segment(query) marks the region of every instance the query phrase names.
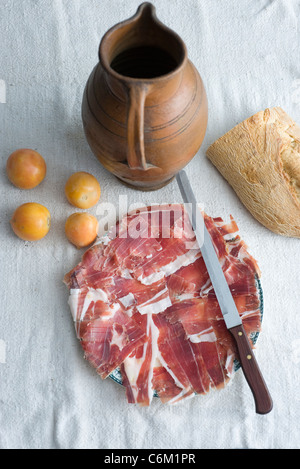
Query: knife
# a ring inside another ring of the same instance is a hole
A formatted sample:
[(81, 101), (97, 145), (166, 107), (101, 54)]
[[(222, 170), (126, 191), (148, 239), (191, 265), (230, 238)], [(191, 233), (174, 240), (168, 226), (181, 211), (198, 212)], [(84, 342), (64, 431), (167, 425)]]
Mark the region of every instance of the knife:
[(240, 363), (246, 379), (251, 390), (255, 401), (256, 413), (261, 414), (268, 414), (272, 409), (273, 405), (271, 397), (254, 355), (249, 341), (225, 277), (210, 235), (205, 225), (203, 216), (199, 208), (187, 176), (183, 169), (175, 176), (192, 226), (209, 275), (227, 328), (231, 333), (235, 340), (237, 347)]

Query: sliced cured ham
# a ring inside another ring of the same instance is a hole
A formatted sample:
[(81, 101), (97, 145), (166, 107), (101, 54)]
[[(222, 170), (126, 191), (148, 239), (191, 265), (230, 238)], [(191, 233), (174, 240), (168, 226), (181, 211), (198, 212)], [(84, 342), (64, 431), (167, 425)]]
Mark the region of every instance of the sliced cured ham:
[[(150, 405), (154, 396), (158, 396), (163, 403), (178, 403), (197, 394), (206, 394), (212, 389), (221, 389), (232, 377), (237, 357), (237, 352), (234, 341), (224, 322), (207, 270), (183, 205), (152, 205), (128, 214), (104, 237), (100, 239), (84, 254), (80, 263), (65, 276), (64, 281), (69, 289), (69, 304), (73, 317), (77, 336), (81, 343), (85, 357), (103, 379), (119, 369), (128, 402), (146, 406)], [(258, 282), (260, 272), (257, 264), (239, 235), (237, 225), (233, 218), (226, 224), (221, 218), (212, 218), (204, 214), (206, 224), (247, 334), (251, 338), (261, 330), (261, 300)]]

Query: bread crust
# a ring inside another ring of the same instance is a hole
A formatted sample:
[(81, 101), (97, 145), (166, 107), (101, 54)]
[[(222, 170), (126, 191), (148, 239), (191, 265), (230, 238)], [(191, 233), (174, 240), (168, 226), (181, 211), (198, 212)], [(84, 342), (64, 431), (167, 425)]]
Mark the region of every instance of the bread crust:
[(213, 143), (207, 150), (207, 156), (235, 191), (241, 201), (256, 219), (267, 228), (275, 233), (285, 236), (300, 238), (300, 127), (279, 107), (273, 107), (259, 112), (239, 124)]

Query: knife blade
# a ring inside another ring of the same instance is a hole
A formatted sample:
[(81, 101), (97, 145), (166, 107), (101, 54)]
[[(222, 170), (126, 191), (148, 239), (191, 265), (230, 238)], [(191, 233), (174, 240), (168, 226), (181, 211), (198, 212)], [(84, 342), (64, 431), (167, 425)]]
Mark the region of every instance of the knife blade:
[(231, 333), (235, 340), (237, 347), (240, 363), (246, 379), (251, 390), (255, 401), (256, 413), (261, 414), (267, 414), (272, 410), (273, 404), (270, 394), (255, 357), (253, 351), (242, 323), (241, 319), (224, 274), (210, 235), (206, 227), (204, 219), (199, 207), (187, 176), (183, 169), (176, 175), (176, 179), (198, 244), (220, 307), (226, 326)]

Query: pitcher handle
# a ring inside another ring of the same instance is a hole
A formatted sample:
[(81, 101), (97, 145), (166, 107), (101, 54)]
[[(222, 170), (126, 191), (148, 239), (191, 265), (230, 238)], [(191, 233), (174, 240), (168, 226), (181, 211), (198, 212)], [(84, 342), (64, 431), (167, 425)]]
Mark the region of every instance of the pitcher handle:
[(148, 165), (146, 161), (144, 141), (144, 109), (147, 92), (147, 86), (144, 84), (135, 84), (128, 87), (127, 101), (128, 101), (127, 105), (128, 109), (127, 114), (127, 160), (128, 166), (132, 169), (147, 170)]

